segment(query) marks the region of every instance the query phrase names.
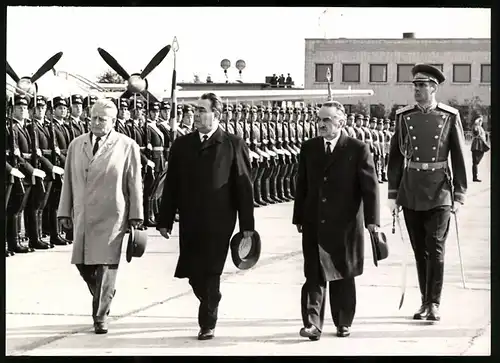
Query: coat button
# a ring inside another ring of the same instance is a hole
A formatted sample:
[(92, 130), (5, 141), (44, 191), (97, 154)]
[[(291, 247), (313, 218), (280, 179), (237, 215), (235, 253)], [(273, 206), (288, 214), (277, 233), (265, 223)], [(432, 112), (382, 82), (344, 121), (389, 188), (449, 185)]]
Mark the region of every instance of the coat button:
[(435, 139), (439, 139), (437, 138), (440, 136), (436, 135), (434, 137)]
[(321, 220), (321, 224), (324, 224), (325, 222), (325, 220)]
[(433, 148), (432, 146), (432, 150), (436, 150), (436, 149), (435, 145)]
[(413, 128), (413, 126), (410, 125), (409, 128), (411, 131)]
[(435, 157), (431, 157), (433, 158), (430, 160), (435, 161)]
[(416, 161), (419, 161), (419, 157), (416, 157)]
[(413, 148), (416, 150), (418, 150), (418, 146), (417, 146)]
[(410, 120), (410, 117), (407, 117), (407, 120)]
[(435, 168), (430, 169), (434, 172), (435, 170)]
[(328, 200), (326, 198), (322, 198), (322, 202), (324, 203)]
[(416, 136), (413, 136), (413, 139), (416, 140)]
[(438, 125), (438, 128), (442, 128), (442, 125)]
[(329, 179), (325, 176), (324, 179), (325, 182)]

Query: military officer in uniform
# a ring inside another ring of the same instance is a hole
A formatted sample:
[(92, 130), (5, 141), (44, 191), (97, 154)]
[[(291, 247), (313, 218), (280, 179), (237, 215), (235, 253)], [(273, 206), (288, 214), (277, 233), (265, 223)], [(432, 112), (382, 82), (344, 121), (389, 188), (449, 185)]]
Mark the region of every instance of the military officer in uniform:
[(115, 126), (116, 131), (128, 136), (131, 137), (132, 135), (128, 126), (127, 125), (128, 120), (129, 122), (130, 116), (129, 103), (127, 99), (123, 98), (119, 98), (115, 100), (115, 104), (117, 107), (118, 112), (116, 121)]
[[(11, 145), (10, 150), (7, 146), (7, 156), (10, 157), (14, 167), (19, 167), (21, 172), (28, 177), (23, 179), (23, 185), (18, 184), (13, 186), (7, 207), (6, 218), (6, 225), (7, 241), (9, 246), (9, 250), (15, 253), (25, 253), (34, 251), (34, 245), (38, 245), (34, 239), (30, 241), (31, 246), (25, 246), (23, 243), (25, 239), (21, 232), (23, 211), (25, 215), (31, 215), (26, 210), (26, 206), (33, 188), (40, 186), (46, 176), (45, 172), (38, 168), (37, 162), (34, 166), (33, 157), (33, 146), (31, 138), (25, 125), (28, 115), (28, 108), (29, 100), (23, 96), (15, 95), (12, 116), (12, 130), (8, 130), (6, 146)], [(36, 193), (40, 192), (37, 187)]]
[(262, 106), (252, 106), (251, 122), (253, 123), (253, 130), (252, 128), (253, 135), (251, 135), (251, 150), (259, 155), (259, 159), (256, 174), (253, 183), (254, 195), (255, 203), (259, 206), (265, 206), (269, 204), (262, 199), (262, 178), (269, 164), (270, 155), (263, 150), (262, 125), (262, 121), (261, 117), (263, 113)]
[(160, 104), (160, 115), (158, 119), (157, 124), (158, 129), (162, 132), (164, 141), (164, 161), (168, 160), (168, 151), (171, 145), (173, 133), (172, 132), (172, 128), (170, 124), (170, 111), (171, 107), (169, 101), (162, 101)]
[[(23, 183), (23, 179), (25, 178), (24, 174), (18, 169), (13, 167), (6, 161), (5, 196), (5, 215), (7, 216), (7, 207), (8, 207), (13, 186), (17, 183), (18, 184)], [(5, 257), (14, 256), (15, 252), (11, 250), (9, 245), (7, 233), (7, 225), (6, 223), (8, 219), (7, 217), (4, 219), (5, 225)]]
[(90, 112), (92, 107), (96, 102), (98, 98), (94, 95), (88, 95), (83, 101), (83, 112), (81, 116), (82, 121), (85, 132), (89, 132), (90, 130)]
[(348, 136), (353, 138), (357, 138), (356, 133), (355, 129), (354, 131), (354, 126), (355, 114), (351, 113), (347, 118), (345, 127)]
[(384, 120), (381, 118), (377, 120), (376, 130), (375, 130), (377, 134), (378, 140), (379, 158), (378, 163), (379, 171), (378, 175), (379, 179), (379, 184), (384, 182), (386, 170), (385, 169), (386, 152), (385, 141), (385, 135), (383, 131), (384, 124)]
[(170, 102), (166, 101), (162, 101), (160, 107), (160, 119), (159, 121), (160, 123), (167, 122), (167, 126), (171, 118), (170, 117), (171, 107)]
[(354, 129), (356, 133), (356, 138), (361, 141), (365, 142), (365, 133), (362, 126), (363, 126), (363, 115), (359, 114), (357, 114), (355, 118), (355, 122)]
[[(424, 64), (418, 64), (412, 70), (416, 104), (409, 105), (396, 111), (396, 128), (390, 147), (388, 169), (389, 189), (388, 194), (390, 211), (396, 213), (398, 208), (402, 208), (415, 257), (421, 296), (421, 308), (414, 314), (413, 319), (440, 320), (439, 308), (443, 284), (445, 243), (449, 230), (451, 213), (457, 213), (460, 205), (464, 203), (467, 186), (467, 179), (465, 163), (464, 133), (459, 113), (456, 109), (436, 101), (437, 86), (445, 81), (445, 77), (437, 68)], [(447, 162), (450, 154), (452, 173)]]
[(382, 179), (383, 182), (387, 182), (387, 172), (388, 158), (390, 147), (390, 142), (393, 134), (394, 133), (390, 131), (390, 124), (391, 122), (389, 118), (385, 118), (383, 128), (382, 130), (384, 143), (384, 170), (383, 174)]
[(83, 97), (78, 94), (74, 94), (69, 97), (70, 109), (70, 114), (67, 120), (67, 126), (70, 131), (71, 141), (75, 138), (85, 133), (84, 125), (81, 119), (83, 112)]
[(178, 126), (177, 130), (178, 136), (185, 135), (193, 131), (194, 113), (192, 106), (189, 104), (185, 104), (182, 109), (181, 116), (181, 120)]

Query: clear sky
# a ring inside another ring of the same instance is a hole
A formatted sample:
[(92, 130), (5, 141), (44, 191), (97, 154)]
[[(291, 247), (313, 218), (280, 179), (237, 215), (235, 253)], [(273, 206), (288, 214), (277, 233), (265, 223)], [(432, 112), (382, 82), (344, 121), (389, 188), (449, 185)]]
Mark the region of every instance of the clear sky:
[[(177, 57), (178, 81), (192, 81), (196, 72), (203, 82), (209, 73), (215, 82), (224, 80), (224, 74), (220, 66), (221, 59), (228, 58), (232, 64), (228, 72), (231, 80), (238, 78), (235, 62), (242, 58), (247, 64), (242, 76), (245, 82), (263, 82), (266, 75), (291, 73), (297, 86), (303, 84), (305, 38), (401, 38), (403, 32), (414, 32), (418, 38), (490, 38), (490, 9), (412, 8), (232, 8), (223, 7), (187, 8), (123, 8), (47, 7), (7, 7), (7, 60), (20, 77), (32, 75), (49, 57), (62, 50), (64, 54), (56, 69), (79, 74), (93, 81), (108, 67), (96, 51), (98, 47), (104, 48), (130, 73), (139, 72), (161, 48), (172, 42), (173, 37), (177, 36), (180, 48)], [(173, 64), (173, 51), (148, 77), (151, 91), (169, 91)], [(39, 83), (48, 82), (52, 75), (48, 73)]]

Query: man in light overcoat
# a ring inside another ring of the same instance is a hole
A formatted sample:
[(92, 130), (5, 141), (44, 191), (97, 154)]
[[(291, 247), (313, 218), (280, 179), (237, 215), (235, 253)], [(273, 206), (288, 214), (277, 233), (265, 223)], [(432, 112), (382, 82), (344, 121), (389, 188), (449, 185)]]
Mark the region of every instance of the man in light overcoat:
[(93, 312), (95, 334), (104, 334), (108, 332), (107, 318), (115, 292), (115, 282), (122, 249), (122, 242), (128, 225), (139, 226), (143, 219), (143, 197), (140, 152), (138, 144), (132, 139), (114, 130), (117, 114), (117, 108), (111, 100), (101, 99), (96, 102), (91, 111), (90, 131), (74, 139), (69, 146), (65, 167), (65, 176), (58, 211), (58, 219), (66, 229), (74, 228), (74, 239), (71, 263), (75, 264), (93, 296)]

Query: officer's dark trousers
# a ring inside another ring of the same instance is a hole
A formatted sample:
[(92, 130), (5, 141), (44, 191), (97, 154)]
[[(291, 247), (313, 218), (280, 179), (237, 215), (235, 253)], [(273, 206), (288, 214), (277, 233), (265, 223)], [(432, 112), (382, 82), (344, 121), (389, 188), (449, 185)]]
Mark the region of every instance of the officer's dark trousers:
[(220, 275), (198, 275), (189, 277), (189, 282), (195, 295), (200, 302), (198, 317), (198, 321), (200, 328), (215, 329), (218, 316), (218, 306), (222, 296), (220, 292)]
[(449, 230), (451, 214), (451, 206), (442, 206), (426, 211), (414, 211), (403, 207), (403, 211), (408, 232), (415, 257), (419, 283), (422, 299), (422, 303), (431, 303), (440, 304), (441, 293), (443, 284), (444, 268), (445, 243)]
[[(354, 318), (356, 306), (356, 295), (355, 282), (354, 278), (342, 279), (328, 282), (330, 308), (334, 324), (337, 328), (342, 325), (350, 327)], [(320, 272), (318, 279), (307, 279), (302, 288), (301, 295), (301, 308), (303, 324), (306, 327), (313, 325), (321, 331), (323, 330), (324, 315), (326, 300), (327, 283)]]
[(118, 265), (91, 265), (77, 264), (76, 266), (87, 285), (93, 297), (92, 306), (92, 313), (94, 322), (104, 322), (109, 314), (111, 303), (116, 291), (115, 286), (116, 278), (118, 270)]
[(473, 180), (477, 180), (478, 178), (478, 166), (480, 163), (484, 155), (484, 152), (480, 151), (472, 151), (472, 162), (473, 162), (472, 166)]

